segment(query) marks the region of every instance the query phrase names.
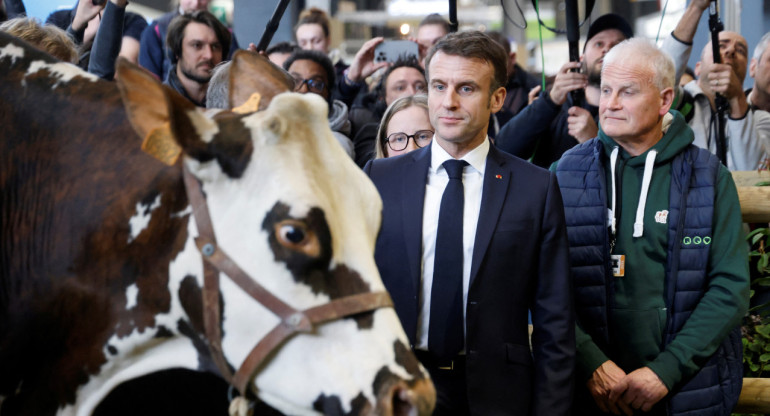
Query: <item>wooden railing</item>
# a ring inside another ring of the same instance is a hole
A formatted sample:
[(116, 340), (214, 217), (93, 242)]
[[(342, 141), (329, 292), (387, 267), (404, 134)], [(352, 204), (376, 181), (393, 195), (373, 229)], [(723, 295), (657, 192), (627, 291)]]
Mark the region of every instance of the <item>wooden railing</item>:
[(770, 186), (755, 186), (759, 183), (770, 181), (770, 171), (738, 171), (732, 172), (738, 191), (742, 214), (744, 222), (751, 223), (766, 223), (770, 222)]
[(743, 378), (743, 387), (741, 391), (738, 403), (733, 413), (751, 413), (766, 414), (770, 413), (770, 378)]
[[(760, 183), (770, 181), (770, 171), (741, 171), (732, 173), (737, 186), (743, 221), (753, 223), (770, 223), (770, 186), (756, 186)], [(735, 413), (749, 413), (770, 414), (770, 378), (744, 378), (743, 386)]]

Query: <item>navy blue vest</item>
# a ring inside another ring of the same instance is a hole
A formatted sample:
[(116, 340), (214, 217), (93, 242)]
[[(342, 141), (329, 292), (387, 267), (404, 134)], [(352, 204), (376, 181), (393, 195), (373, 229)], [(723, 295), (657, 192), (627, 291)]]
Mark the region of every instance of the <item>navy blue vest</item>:
[[(608, 159), (603, 153), (603, 145), (597, 138), (577, 146), (564, 154), (558, 164), (557, 175), (564, 203), (570, 250), (570, 258), (574, 289), (576, 314), (582, 328), (588, 332), (600, 349), (607, 351), (609, 337), (608, 316), (614, 297), (614, 282), (610, 268), (607, 196), (604, 163)], [(691, 145), (673, 159), (671, 169), (670, 203), (668, 221), (668, 255), (665, 280), (665, 299), (668, 313), (664, 341), (668, 345), (680, 330), (698, 304), (708, 284), (707, 271), (716, 185), (720, 165), (717, 156)], [(673, 387), (668, 403), (668, 415), (678, 415), (694, 411), (699, 415), (728, 415), (737, 402), (742, 383), (742, 348), (740, 328), (736, 327), (726, 338), (715, 353), (691, 379)]]

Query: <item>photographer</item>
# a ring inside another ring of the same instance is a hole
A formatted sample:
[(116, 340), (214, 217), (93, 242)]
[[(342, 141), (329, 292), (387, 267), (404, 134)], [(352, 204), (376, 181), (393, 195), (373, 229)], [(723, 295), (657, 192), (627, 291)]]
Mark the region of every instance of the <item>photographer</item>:
[[(720, 63), (714, 63), (711, 41), (706, 45), (695, 68), (696, 79), (690, 82), (678, 91), (676, 109), (683, 113), (688, 124), (694, 131), (696, 145), (716, 153), (718, 132), (716, 120), (718, 113), (715, 104), (716, 94), (720, 94), (728, 102), (728, 108), (725, 112), (725, 124), (726, 166), (731, 170), (752, 170), (758, 168), (770, 151), (770, 114), (762, 110), (750, 111), (746, 96), (742, 88), (748, 67), (748, 46), (745, 38), (736, 32), (719, 31)], [(704, 11), (708, 9), (710, 1), (698, 0), (690, 3), (679, 23), (671, 34), (664, 42), (662, 49), (671, 55), (675, 60), (677, 79), (679, 80), (692, 51), (692, 44), (700, 17)]]
[[(502, 150), (525, 159), (531, 158), (534, 164), (546, 168), (561, 157), (562, 153), (578, 144), (595, 137), (598, 131), (596, 120), (600, 93), (601, 67), (605, 55), (613, 46), (633, 36), (633, 32), (629, 24), (617, 14), (605, 14), (591, 24), (580, 62), (568, 62), (561, 67), (550, 90), (525, 108), (501, 128), (496, 137), (496, 143)], [(573, 103), (569, 92), (583, 88), (585, 92), (585, 101), (580, 107)], [(571, 72), (580, 67), (581, 72)]]

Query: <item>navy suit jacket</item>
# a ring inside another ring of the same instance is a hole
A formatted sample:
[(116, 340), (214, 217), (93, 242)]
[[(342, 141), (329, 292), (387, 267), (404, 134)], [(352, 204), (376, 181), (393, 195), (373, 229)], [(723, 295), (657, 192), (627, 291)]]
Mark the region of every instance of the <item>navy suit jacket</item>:
[[(475, 415), (567, 415), (572, 397), (575, 346), (573, 309), (569, 275), (568, 247), (562, 201), (554, 174), (490, 146), (484, 175), (481, 205), (474, 246), (466, 314), (466, 382), (471, 413)], [(375, 258), (383, 280), (394, 301), (396, 311), (411, 343), (415, 343), (418, 316), (422, 266), (422, 218), (427, 175), (431, 159), (430, 145), (402, 156), (371, 161), (363, 168), (376, 185), (383, 201), (383, 219), (375, 250)], [(528, 310), (532, 313), (533, 328), (531, 353), (528, 332)]]

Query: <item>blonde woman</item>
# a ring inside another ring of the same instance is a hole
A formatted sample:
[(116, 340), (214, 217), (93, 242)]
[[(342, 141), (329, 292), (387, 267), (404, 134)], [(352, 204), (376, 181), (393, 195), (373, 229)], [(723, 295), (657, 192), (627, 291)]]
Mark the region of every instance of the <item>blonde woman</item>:
[(78, 56), (75, 44), (65, 31), (51, 24), (42, 24), (36, 18), (26, 17), (18, 17), (6, 21), (0, 24), (0, 31), (4, 32), (17, 37), (50, 54), (56, 58), (69, 63), (77, 63)]
[(375, 144), (375, 159), (384, 158), (404, 154), (429, 145), (433, 139), (434, 130), (430, 122), (426, 95), (419, 94), (400, 98), (394, 101), (386, 110), (381, 121)]

